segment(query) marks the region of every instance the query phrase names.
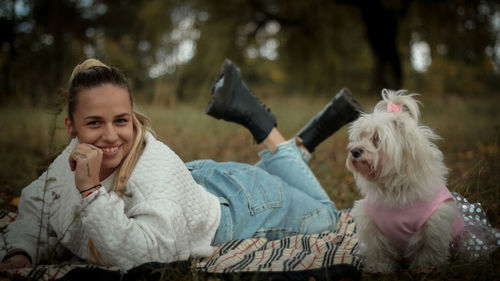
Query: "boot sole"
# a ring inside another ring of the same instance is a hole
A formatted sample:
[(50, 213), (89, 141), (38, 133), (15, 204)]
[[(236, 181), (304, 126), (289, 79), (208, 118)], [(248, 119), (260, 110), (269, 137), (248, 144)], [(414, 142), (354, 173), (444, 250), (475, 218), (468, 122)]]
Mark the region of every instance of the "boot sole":
[[(208, 104), (205, 110), (206, 114), (207, 114), (218, 119), (224, 119), (224, 118), (233, 98), (233, 80), (236, 71), (234, 64), (230, 60), (226, 59), (224, 62), (217, 75), (216, 81), (214, 83), (211, 90), (211, 99)], [(224, 80), (223, 85), (216, 90), (215, 86), (222, 77)]]
[(354, 98), (348, 88), (344, 87), (340, 91), (334, 98), (335, 101), (334, 106), (338, 113), (347, 118), (353, 120), (357, 118), (361, 112), (363, 112), (361, 107), (357, 101)]

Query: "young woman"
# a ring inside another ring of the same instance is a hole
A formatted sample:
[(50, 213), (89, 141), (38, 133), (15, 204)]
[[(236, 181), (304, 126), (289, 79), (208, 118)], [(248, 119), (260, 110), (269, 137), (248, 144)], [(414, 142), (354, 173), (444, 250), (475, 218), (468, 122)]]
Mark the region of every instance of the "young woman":
[(128, 82), (121, 72), (94, 59), (89, 59), (76, 67), (71, 77), (68, 93), (66, 127), (72, 141), (39, 178), (23, 189), (19, 206), (19, 218), (10, 224), (2, 241), (0, 269), (28, 267), (69, 253), (90, 262), (120, 266), (125, 270), (146, 262), (168, 262), (187, 259), (191, 256), (210, 256), (213, 252), (213, 246), (229, 240), (263, 236), (274, 240), (288, 235), (314, 233), (333, 228), (337, 221), (337, 210), (307, 165), (310, 154), (318, 144), (340, 127), (358, 116), (360, 109), (347, 90), (343, 90), (291, 140), (286, 141), (276, 128), (275, 118), (268, 109), (259, 102), (241, 79), (239, 69), (228, 60), (224, 63), (212, 89), (212, 99), (207, 108), (207, 113), (212, 116), (241, 124), (249, 129), (263, 150), (259, 152), (261, 160), (255, 165), (232, 162), (220, 163), (210, 160), (201, 160), (185, 163), (167, 146), (158, 140), (149, 132), (147, 118), (135, 111)]

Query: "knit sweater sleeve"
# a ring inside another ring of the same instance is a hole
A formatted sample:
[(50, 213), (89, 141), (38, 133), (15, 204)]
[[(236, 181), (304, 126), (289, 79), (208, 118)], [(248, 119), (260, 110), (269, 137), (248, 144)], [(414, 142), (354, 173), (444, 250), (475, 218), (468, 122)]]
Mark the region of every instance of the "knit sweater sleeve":
[[(137, 205), (126, 214), (124, 210), (124, 202), (115, 192), (106, 193), (103, 189), (93, 196), (93, 197), (82, 213), (83, 232), (92, 240), (100, 254), (107, 263), (128, 269), (146, 262), (156, 261), (161, 262), (169, 262), (176, 259), (176, 244), (177, 237), (172, 220), (183, 220), (178, 206), (173, 206), (172, 202), (160, 198), (147, 200)], [(186, 258), (190, 255), (184, 254), (177, 259)], [(169, 209), (161, 205), (166, 206), (170, 205)]]
[[(193, 241), (200, 240), (197, 236), (201, 233), (211, 239), (218, 225), (219, 214), (214, 211), (215, 202), (212, 197), (195, 182), (182, 161), (170, 149), (158, 142), (148, 145), (136, 166), (128, 183), (123, 200), (115, 193), (101, 189), (96, 193), (82, 200), (82, 220), (83, 230), (92, 241), (106, 262), (123, 268), (128, 269), (146, 262), (170, 262), (176, 260), (186, 260), (191, 255), (196, 252), (193, 248)], [(205, 255), (211, 254), (212, 247)]]
[(43, 189), (45, 182), (46, 172), (39, 178), (23, 189), (19, 203), (18, 210), (19, 214), (17, 218), (14, 222), (10, 223), (5, 233), (5, 240), (3, 241), (6, 245), (2, 248), (2, 259), (5, 254), (12, 249), (21, 249), (28, 253), (34, 263), (37, 263), (42, 257), (42, 255), (47, 253), (47, 243), (40, 243), (46, 241), (46, 224), (43, 224), (42, 216), (43, 198), (43, 193), (40, 193)]
[[(49, 167), (42, 175), (27, 186), (23, 188), (18, 207), (18, 216), (14, 222), (10, 223), (6, 231), (2, 242), (6, 245), (0, 249), (2, 258), (9, 250), (18, 248), (22, 249), (28, 253), (32, 260), (33, 264), (37, 264), (41, 260), (48, 258), (48, 256), (57, 257), (57, 252), (61, 251), (62, 248), (50, 223), (53, 218), (51, 215), (51, 208), (59, 202), (64, 201), (68, 204), (72, 204), (66, 200), (56, 200), (61, 192), (60, 188), (64, 188), (66, 176), (60, 176), (66, 174), (69, 170), (68, 157), (69, 153), (78, 142), (74, 139), (57, 157)], [(73, 188), (76, 193), (76, 188), (70, 185), (69, 189)]]

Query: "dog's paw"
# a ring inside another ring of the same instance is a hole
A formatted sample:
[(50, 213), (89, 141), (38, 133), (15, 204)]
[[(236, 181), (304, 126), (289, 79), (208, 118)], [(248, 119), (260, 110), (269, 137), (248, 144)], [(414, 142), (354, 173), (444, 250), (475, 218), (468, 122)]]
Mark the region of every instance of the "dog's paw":
[(409, 261), (408, 268), (410, 271), (415, 272), (426, 271), (439, 266), (446, 264), (449, 258), (449, 251), (445, 250), (437, 251), (432, 251), (420, 251), (415, 255), (411, 257), (407, 257)]

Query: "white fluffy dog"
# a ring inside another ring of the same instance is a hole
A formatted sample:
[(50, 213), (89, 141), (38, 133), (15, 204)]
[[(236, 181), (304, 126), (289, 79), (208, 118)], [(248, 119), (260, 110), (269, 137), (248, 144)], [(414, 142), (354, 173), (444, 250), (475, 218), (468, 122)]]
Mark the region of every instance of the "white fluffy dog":
[(382, 90), (383, 100), (376, 104), (373, 113), (361, 115), (351, 126), (349, 132), (348, 157), (346, 161), (347, 168), (352, 172), (358, 187), (364, 198), (355, 202), (352, 211), (357, 227), (360, 244), (360, 253), (365, 259), (365, 270), (375, 272), (390, 272), (402, 265), (408, 266), (410, 270), (416, 270), (445, 263), (450, 255), (450, 245), (456, 241), (464, 224), (451, 194), (445, 186), (448, 169), (444, 164), (442, 153), (432, 141), (440, 139), (430, 128), (419, 124), (419, 112), (418, 101), (413, 98), (416, 94), (408, 94), (404, 91)]

